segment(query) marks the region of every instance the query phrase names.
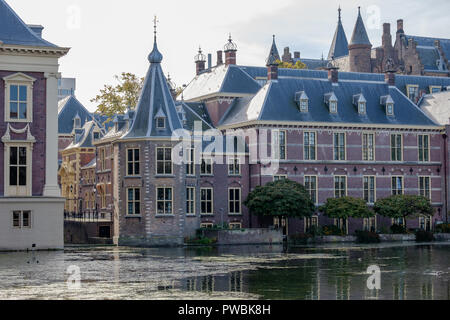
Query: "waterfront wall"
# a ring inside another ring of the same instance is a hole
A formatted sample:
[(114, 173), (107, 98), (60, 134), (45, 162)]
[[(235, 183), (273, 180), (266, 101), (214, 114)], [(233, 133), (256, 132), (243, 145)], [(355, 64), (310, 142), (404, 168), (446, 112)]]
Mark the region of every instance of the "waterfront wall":
[(256, 244), (278, 244), (283, 242), (283, 236), (281, 230), (261, 229), (245, 229), (241, 230), (204, 230), (204, 236), (213, 239), (217, 239), (217, 245), (233, 245)]

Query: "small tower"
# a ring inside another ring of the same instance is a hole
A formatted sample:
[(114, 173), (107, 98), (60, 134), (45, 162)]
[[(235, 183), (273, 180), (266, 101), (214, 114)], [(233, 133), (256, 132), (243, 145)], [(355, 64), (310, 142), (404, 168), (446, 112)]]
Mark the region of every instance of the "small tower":
[(270, 52), (266, 62), (266, 65), (268, 69), (268, 80), (277, 80), (278, 78), (278, 61), (280, 61), (280, 59), (277, 48), (275, 42), (275, 34), (273, 37), (273, 43)]
[(204, 71), (205, 69), (206, 57), (202, 52), (201, 47), (199, 47), (199, 49), (198, 53), (195, 57), (196, 71), (196, 75), (198, 75)]
[(236, 44), (232, 41), (231, 34), (229, 35), (229, 39), (227, 43), (224, 47), (225, 57), (225, 63), (227, 66), (230, 65), (236, 65), (236, 56), (237, 48)]
[(366, 72), (370, 73), (372, 71), (371, 64), (371, 51), (372, 45), (369, 40), (360, 11), (360, 7), (358, 7), (358, 16), (353, 33), (351, 41), (348, 47), (349, 51), (349, 56), (350, 72)]
[(346, 36), (342, 23), (341, 16), (341, 9), (339, 6), (338, 13), (338, 24), (329, 53), (328, 58), (328, 60), (332, 60), (332, 58), (337, 58), (341, 57), (346, 56), (349, 54), (347, 37)]

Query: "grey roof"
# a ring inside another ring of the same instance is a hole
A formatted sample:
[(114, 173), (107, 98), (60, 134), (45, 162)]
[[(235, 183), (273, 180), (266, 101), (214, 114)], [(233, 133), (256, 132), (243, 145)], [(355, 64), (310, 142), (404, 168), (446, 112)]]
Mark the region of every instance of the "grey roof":
[(96, 168), (96, 159), (94, 156), (94, 158), (91, 162), (86, 165), (82, 167), (81, 166), (81, 170), (87, 169), (91, 169)]
[(340, 13), (340, 9), (339, 11), (339, 15), (338, 24), (336, 30), (328, 56), (328, 60), (332, 60), (334, 58), (345, 56), (349, 54), (348, 47), (348, 43), (347, 39), (342, 23)]
[(73, 141), (65, 150), (76, 148), (89, 148), (93, 147), (93, 132), (96, 127), (97, 127), (95, 121), (90, 121), (85, 123), (82, 127), (74, 130), (75, 136), (74, 134), (74, 139)]
[(25, 24), (22, 20), (6, 2), (5, 0), (0, 0), (0, 42), (11, 45), (19, 45), (37, 47), (49, 47), (56, 48), (57, 46), (43, 39), (36, 34), (29, 26)]
[(417, 46), (428, 47), (435, 47), (435, 41), (438, 40), (445, 55), (447, 60), (450, 60), (450, 39), (436, 38), (428, 37), (424, 37), (409, 35), (404, 35), (404, 38), (407, 44), (410, 38), (417, 42)]
[[(202, 124), (202, 130), (204, 131), (208, 130), (213, 129), (213, 126), (206, 108), (203, 103), (189, 103), (182, 101), (177, 101), (176, 105), (180, 119), (183, 124), (184, 129), (191, 131), (195, 130), (194, 129), (194, 125), (196, 121)], [(180, 115), (180, 113), (184, 113), (184, 123)]]
[[(136, 110), (134, 121), (129, 131), (124, 137), (124, 139), (131, 138), (166, 137), (171, 137), (173, 132), (178, 129), (182, 129), (182, 125), (178, 117), (176, 107), (169, 89), (166, 78), (163, 73), (161, 66), (162, 56), (157, 47), (156, 37), (155, 35), (154, 47), (148, 59), (151, 64), (147, 73)], [(166, 116), (166, 124), (164, 129), (157, 129), (154, 121), (156, 114), (160, 109)]]
[(359, 9), (358, 13), (358, 17), (356, 22), (351, 40), (350, 45), (356, 45), (360, 44), (365, 45), (371, 45), (370, 41), (367, 34), (361, 14)]
[(432, 119), (437, 123), (441, 125), (450, 125), (450, 91), (443, 92), (427, 95), (420, 101), (419, 107)]
[[(254, 120), (271, 121), (282, 121), (334, 123), (376, 124), (432, 126), (437, 125), (430, 119), (413, 103), (395, 87), (389, 87), (386, 83), (363, 81), (349, 81), (341, 80), (336, 87), (330, 81), (323, 79), (293, 78), (279, 78), (278, 81), (269, 82), (252, 98), (240, 99), (233, 105), (221, 121), (221, 125), (228, 125), (241, 123)], [(294, 97), (299, 90), (305, 91), (309, 98), (309, 112), (305, 113), (299, 112)], [(395, 115), (391, 117), (386, 115), (385, 107), (381, 105), (380, 98), (387, 95), (391, 96), (395, 103)], [(334, 93), (338, 100), (338, 114), (330, 113), (324, 100), (325, 94)], [(365, 115), (359, 114), (353, 103), (353, 96), (362, 93), (367, 101)]]
[(327, 67), (328, 61), (329, 60), (321, 59), (314, 59), (303, 58), (299, 59), (293, 59), (295, 64), (298, 61), (300, 61), (304, 63), (307, 67), (307, 69), (314, 70)]
[(81, 126), (83, 126), (86, 122), (95, 120), (91, 113), (73, 96), (68, 96), (58, 102), (58, 134), (72, 134), (74, 127), (74, 118), (78, 115), (81, 120)]

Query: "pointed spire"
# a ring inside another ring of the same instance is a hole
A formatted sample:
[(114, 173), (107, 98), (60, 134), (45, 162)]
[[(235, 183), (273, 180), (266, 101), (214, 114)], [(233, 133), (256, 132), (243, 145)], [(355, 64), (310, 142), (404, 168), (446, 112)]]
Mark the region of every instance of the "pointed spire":
[(348, 43), (346, 35), (342, 24), (341, 15), (341, 9), (339, 5), (338, 14), (338, 23), (329, 53), (328, 58), (328, 60), (332, 60), (332, 57), (337, 58), (348, 55)]
[(278, 50), (276, 44), (275, 39), (275, 35), (273, 35), (273, 42), (270, 51), (269, 55), (266, 61), (267, 63), (267, 65), (269, 65), (269, 61), (273, 64), (276, 60), (280, 60), (281, 61)]
[(153, 23), (154, 21), (154, 44), (153, 49), (148, 58), (149, 62), (152, 63), (161, 63), (163, 59), (163, 57), (161, 53), (159, 51), (157, 45), (157, 24), (159, 21), (158, 22), (157, 17), (155, 14), (154, 18)]
[(367, 34), (361, 14), (361, 11), (359, 6), (358, 9), (358, 16), (354, 29), (350, 45), (367, 45), (371, 46), (371, 44)]

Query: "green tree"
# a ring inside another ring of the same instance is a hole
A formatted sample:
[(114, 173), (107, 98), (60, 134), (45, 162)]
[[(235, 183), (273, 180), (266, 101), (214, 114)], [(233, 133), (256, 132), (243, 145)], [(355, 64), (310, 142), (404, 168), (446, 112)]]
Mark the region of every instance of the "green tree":
[(342, 197), (340, 198), (330, 198), (319, 210), (324, 213), (327, 217), (337, 219), (343, 219), (343, 225), (346, 226), (347, 218), (367, 218), (372, 217), (376, 214), (371, 210), (369, 209), (364, 199), (359, 198), (347, 197)]
[(116, 75), (114, 77), (118, 84), (114, 86), (112, 85), (104, 85), (104, 88), (100, 90), (100, 93), (90, 101), (97, 103), (97, 108), (96, 112), (111, 117), (115, 114), (123, 114), (129, 106), (133, 108), (137, 105), (140, 93), (143, 86), (144, 78), (140, 78), (133, 74), (124, 72), (120, 76)]
[(307, 190), (303, 185), (287, 179), (283, 179), (281, 180), (269, 183), (264, 186), (258, 186), (250, 193), (244, 203), (253, 214), (260, 216), (276, 216), (284, 218), (289, 217), (311, 217), (315, 211), (315, 206)]
[(382, 199), (376, 202), (374, 206), (374, 212), (382, 216), (392, 218), (394, 219), (403, 218), (406, 224), (407, 219), (413, 217), (417, 217), (423, 215), (427, 216), (431, 216), (435, 213), (430, 200), (425, 197), (414, 195), (396, 195), (388, 198)]
[(290, 62), (283, 62), (279, 60), (277, 60), (276, 63), (278, 63), (278, 67), (280, 68), (289, 69), (307, 69), (307, 68), (306, 64), (305, 64), (299, 60), (294, 64)]

